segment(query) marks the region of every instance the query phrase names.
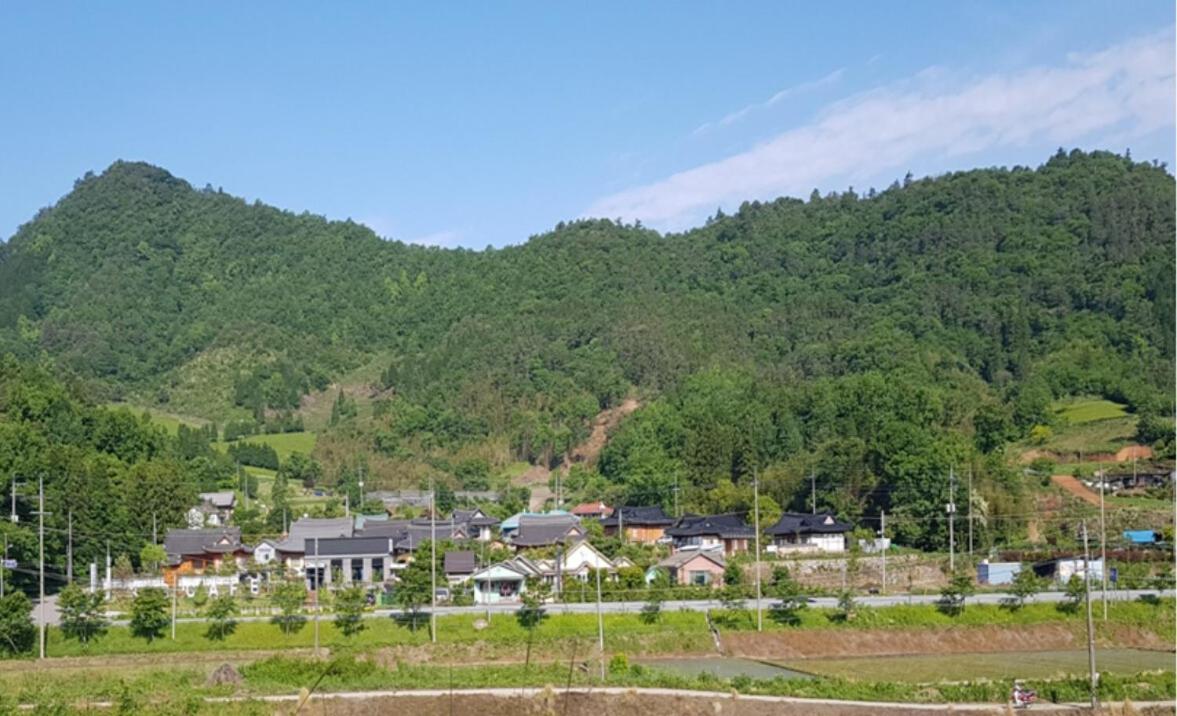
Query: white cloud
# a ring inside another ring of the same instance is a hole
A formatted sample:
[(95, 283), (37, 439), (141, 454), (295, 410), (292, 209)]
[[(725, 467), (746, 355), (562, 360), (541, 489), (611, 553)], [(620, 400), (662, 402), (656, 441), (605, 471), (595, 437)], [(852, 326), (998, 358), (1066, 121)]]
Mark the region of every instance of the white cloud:
[(799, 84), (779, 91), (763, 102), (748, 105), (734, 112), (727, 114), (718, 121), (705, 123), (694, 130), (693, 134), (701, 134), (717, 127), (726, 127), (743, 119), (754, 112), (770, 108), (789, 98), (835, 83), (840, 80), (846, 69), (840, 68), (819, 79)]
[(1100, 132), (1128, 140), (1174, 124), (1174, 33), (1172, 27), (1162, 33), (1141, 37), (1094, 54), (1070, 55), (1062, 65), (1034, 67), (1015, 72), (954, 81), (951, 73), (939, 67), (903, 82), (860, 94), (826, 107), (811, 123), (791, 129), (747, 151), (600, 199), (584, 213), (589, 216), (619, 217), (666, 229), (681, 229), (699, 220), (718, 205), (785, 195), (804, 195), (815, 186), (837, 179), (859, 179), (898, 169), (918, 157), (944, 157), (1036, 143), (1071, 144)]

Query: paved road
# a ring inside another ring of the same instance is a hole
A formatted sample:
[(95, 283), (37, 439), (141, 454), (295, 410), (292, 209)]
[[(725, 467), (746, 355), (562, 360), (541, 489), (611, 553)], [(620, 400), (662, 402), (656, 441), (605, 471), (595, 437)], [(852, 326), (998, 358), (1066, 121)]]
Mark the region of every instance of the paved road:
[[(876, 595), (855, 597), (859, 606), (882, 607), (906, 604), (935, 604), (941, 597), (936, 594), (903, 595)], [(437, 615), (466, 614), (514, 614), (519, 608), (519, 604), (501, 604), (490, 606), (441, 606), (437, 608)], [(662, 609), (668, 611), (704, 611), (720, 608), (721, 604), (717, 599), (709, 600), (676, 600), (663, 602)], [(549, 604), (546, 608), (549, 614), (576, 613), (596, 613), (597, 603)], [(646, 603), (641, 601), (603, 602), (600, 610), (605, 613), (637, 613)], [(1108, 590), (1109, 601), (1133, 601), (1144, 595), (1156, 595), (1156, 590)], [(1010, 595), (1003, 593), (981, 593), (968, 598), (967, 604), (999, 604)], [(1042, 592), (1029, 599), (1027, 603), (1056, 603), (1066, 600), (1065, 592)], [(366, 613), (365, 618), (388, 618), (401, 615), (402, 611), (398, 609), (381, 608)], [(835, 608), (838, 600), (832, 597), (809, 598), (810, 606), (822, 608)], [(243, 615), (237, 621), (268, 621), (271, 616)], [(204, 622), (204, 617), (180, 617), (177, 622)], [(761, 607), (767, 610), (775, 600), (764, 598)], [(52, 615), (50, 623), (55, 625), (56, 609), (47, 609)], [(746, 600), (745, 608), (755, 609), (754, 600)], [(1163, 596), (1174, 597), (1174, 590), (1166, 590)], [(39, 609), (34, 609), (34, 620), (39, 623)], [(114, 624), (126, 624), (126, 619), (115, 619)], [(1099, 593), (1092, 591), (1093, 600), (1098, 601)], [(323, 619), (331, 619), (330, 614), (324, 614)]]

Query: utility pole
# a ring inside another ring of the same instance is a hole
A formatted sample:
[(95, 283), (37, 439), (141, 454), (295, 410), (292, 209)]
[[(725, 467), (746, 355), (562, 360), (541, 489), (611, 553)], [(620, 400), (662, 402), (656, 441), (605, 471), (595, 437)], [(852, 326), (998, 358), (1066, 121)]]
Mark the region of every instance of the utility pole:
[(154, 511), (152, 514), (152, 538), (153, 544), (158, 544), (157, 529), (157, 515)]
[(596, 575), (597, 607), (598, 637), (598, 641), (600, 669), (600, 678), (603, 683), (605, 679), (604, 646), (604, 635), (602, 606), (600, 568), (594, 570)]
[(320, 615), (319, 594), (322, 584), (324, 575), (320, 572), (321, 564), (319, 545), (319, 538), (315, 536), (314, 540), (315, 562), (314, 567), (315, 571), (314, 584), (314, 650), (313, 652), (316, 659), (319, 655)]
[(4, 554), (5, 566), (0, 569), (0, 598), (4, 597), (4, 574), (7, 568), (6, 566), (8, 558), (8, 536), (5, 532), (4, 539)]
[(816, 478), (815, 474), (812, 470), (810, 475), (811, 487), (811, 513), (816, 515)]
[(1087, 640), (1090, 686), (1090, 701), (1093, 712), (1098, 706), (1098, 675), (1096, 671), (1094, 632), (1090, 594), (1090, 568), (1087, 523), (1082, 521), (1082, 536), (1084, 548), (1084, 578), (1086, 617)]
[(107, 602), (111, 601), (113, 584), (112, 581), (112, 566), (109, 539), (106, 543), (105, 578), (105, 584), (104, 595)]
[(174, 642), (176, 638), (177, 607), (179, 584), (179, 572), (173, 574), (172, 596), (171, 633), (171, 638)]
[[(620, 505), (617, 510), (618, 522), (618, 535), (619, 539), (623, 544), (625, 541), (625, 536), (623, 520), (624, 505)], [(626, 500), (622, 500), (623, 504)]]
[(39, 479), (38, 513), (39, 523), (39, 618), (40, 623), (39, 636), (39, 658), (43, 660), (46, 656), (46, 617), (45, 613), (44, 566), (44, 488), (42, 475)]
[(1103, 612), (1103, 620), (1106, 622), (1108, 618), (1108, 595), (1107, 591), (1108, 573), (1106, 557), (1106, 536), (1105, 513), (1105, 496), (1104, 481), (1101, 476), (1100, 483), (1100, 540), (1101, 562), (1101, 580), (1102, 584), (1101, 597)]
[(16, 486), (17, 488), (16, 476), (14, 475), (12, 480), (11, 501), (11, 522), (17, 523), (19, 519), (16, 510)]
[(364, 491), (363, 466), (361, 465), (358, 469), (358, 478), (359, 500), (359, 511), (362, 515), (364, 511), (364, 501), (365, 503)]
[(73, 554), (72, 531), (72, 507), (68, 512), (67, 548), (67, 584), (73, 584)]
[(968, 553), (971, 560), (974, 550), (973, 531), (973, 489), (972, 485), (973, 479), (973, 471), (971, 463), (968, 472), (968, 491), (967, 495), (968, 503), (968, 510), (967, 514), (968, 524)]
[(762, 619), (763, 615), (761, 605), (762, 592), (761, 577), (761, 550), (758, 487), (758, 476), (754, 470), (753, 486), (754, 490), (754, 518), (755, 540), (755, 576), (756, 596), (757, 632), (762, 631), (763, 626)]
[(879, 535), (882, 541), (882, 585), (881, 592), (885, 595), (887, 586), (887, 572), (886, 568), (887, 550), (887, 541), (885, 529), (885, 510), (881, 510), (880, 525)]
[(674, 485), (673, 489), (674, 495), (674, 512), (676, 520), (679, 516), (679, 493), (678, 478), (677, 473), (674, 478)]
[(430, 477), (430, 499), (431, 557), (431, 604), (430, 621), (431, 641), (435, 644), (437, 640), (436, 619), (436, 594), (437, 590), (436, 583), (436, 514), (435, 487), (434, 478)]
[(954, 469), (950, 467), (950, 475), (949, 496), (946, 511), (948, 515), (949, 525), (950, 570), (955, 575), (955, 551), (954, 524), (956, 507), (954, 502), (955, 486), (955, 478)]

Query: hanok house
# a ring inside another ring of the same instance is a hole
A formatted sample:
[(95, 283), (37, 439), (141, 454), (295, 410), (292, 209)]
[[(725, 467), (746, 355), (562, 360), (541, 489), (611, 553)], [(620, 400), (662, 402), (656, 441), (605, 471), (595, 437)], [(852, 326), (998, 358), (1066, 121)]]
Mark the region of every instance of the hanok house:
[(668, 572), (672, 584), (684, 586), (722, 586), (726, 564), (722, 549), (715, 548), (702, 550), (685, 550), (677, 552), (659, 562), (647, 572), (647, 581), (652, 581), (654, 577), (654, 570), (660, 569)]
[(307, 541), (305, 556), (307, 583), (309, 589), (315, 589), (321, 584), (328, 587), (337, 582), (347, 583), (380, 584), (391, 576), (392, 562), (392, 545), (390, 539), (383, 537), (337, 537)]
[(660, 506), (623, 506), (618, 508), (610, 515), (601, 520), (605, 536), (621, 535), (624, 541), (654, 544), (663, 539), (667, 529), (673, 525), (675, 520), (666, 514)]
[(787, 551), (840, 553), (846, 551), (846, 536), (852, 529), (852, 525), (838, 521), (831, 512), (822, 512), (813, 514), (784, 512), (777, 521), (765, 531), (773, 539), (769, 551), (783, 552)]
[(581, 519), (601, 519), (607, 517), (612, 514), (612, 509), (602, 502), (598, 501), (578, 504), (571, 511), (572, 514)]
[(241, 542), (241, 530), (237, 527), (222, 527), (207, 529), (172, 529), (167, 532), (164, 542), (164, 548), (167, 555), (166, 576), (169, 580), (180, 574), (203, 574), (206, 570), (219, 569), (225, 562), (233, 562), (239, 570), (245, 567), (251, 552), (250, 548)]
[(704, 516), (694, 515), (683, 515), (673, 526), (666, 530), (666, 535), (672, 539), (674, 551), (689, 550), (705, 550), (721, 548), (725, 555), (730, 555), (748, 550), (749, 543), (755, 536), (753, 528), (746, 524), (742, 515), (734, 513)]
[(585, 538), (585, 532), (579, 521), (575, 516), (564, 514), (563, 515), (521, 516), (518, 529), (510, 539), (510, 543), (516, 550), (537, 547), (547, 547), (579, 540)]
[(466, 539), (483, 542), (489, 542), (494, 538), (493, 529), (499, 523), (497, 519), (490, 517), (479, 508), (469, 510), (454, 510), (451, 516), (451, 520), (464, 534)]
[(469, 580), (476, 570), (476, 559), (473, 551), (463, 550), (459, 551), (449, 551), (444, 554), (443, 569), (445, 577), (450, 584), (460, 584)]

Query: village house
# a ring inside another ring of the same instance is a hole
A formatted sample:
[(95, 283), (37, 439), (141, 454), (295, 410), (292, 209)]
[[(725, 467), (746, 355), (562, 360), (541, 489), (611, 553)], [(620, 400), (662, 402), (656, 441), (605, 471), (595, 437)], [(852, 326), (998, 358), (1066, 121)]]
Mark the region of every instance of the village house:
[(202, 492), (198, 496), (200, 503), (187, 512), (186, 521), (190, 529), (198, 529), (202, 527), (218, 527), (228, 524), (235, 509), (236, 499), (234, 491)]
[(443, 559), (443, 569), (446, 580), (451, 584), (457, 585), (468, 581), (477, 569), (474, 551), (465, 550), (447, 551)]
[(769, 547), (769, 552), (814, 552), (841, 553), (846, 550), (846, 535), (854, 529), (850, 524), (838, 521), (831, 512), (822, 512), (813, 514), (784, 512), (777, 521), (764, 532), (772, 538), (772, 543)]
[(392, 543), (387, 537), (336, 537), (309, 540), (306, 544), (305, 569), (308, 589), (314, 590), (321, 584), (328, 587), (338, 582), (349, 583), (381, 584), (392, 575)]
[(585, 531), (576, 517), (567, 513), (548, 515), (525, 515), (520, 517), (517, 530), (515, 530), (507, 542), (517, 550), (526, 548), (547, 547), (567, 543), (585, 538)]
[(164, 547), (167, 557), (165, 576), (169, 581), (182, 574), (202, 574), (207, 570), (219, 570), (226, 562), (233, 563), (239, 569), (244, 569), (249, 559), (252, 550), (241, 542), (241, 532), (239, 527), (222, 527), (203, 529), (172, 529), (165, 534)]
[(613, 511), (613, 513), (600, 520), (605, 536), (616, 536), (620, 534), (623, 541), (636, 542), (646, 544), (655, 544), (664, 538), (667, 529), (675, 523), (674, 519), (665, 514), (661, 506), (622, 506)]
[(287, 537), (275, 545), (277, 555), (288, 571), (299, 575), (303, 574), (304, 559), (309, 544), (316, 539), (327, 539), (353, 536), (353, 522), (351, 518), (307, 518), (303, 517), (291, 524)]
[(666, 531), (666, 535), (672, 539), (674, 551), (689, 550), (704, 550), (721, 548), (725, 555), (748, 551), (749, 542), (755, 537), (753, 528), (746, 524), (742, 515), (734, 513), (704, 516), (694, 515), (685, 515)]
[(669, 575), (671, 583), (680, 586), (722, 586), (726, 564), (722, 549), (709, 549), (687, 550), (679, 551), (662, 560), (648, 570), (645, 581), (650, 582), (656, 578), (656, 570), (665, 570)]
[(481, 605), (490, 605), (505, 602), (515, 602), (526, 590), (526, 581), (528, 574), (513, 559), (485, 567), (473, 573), (468, 580), (473, 584), (474, 603)]

